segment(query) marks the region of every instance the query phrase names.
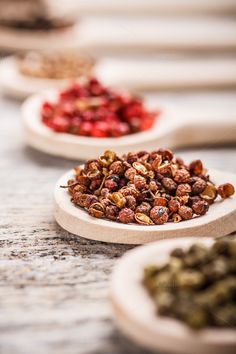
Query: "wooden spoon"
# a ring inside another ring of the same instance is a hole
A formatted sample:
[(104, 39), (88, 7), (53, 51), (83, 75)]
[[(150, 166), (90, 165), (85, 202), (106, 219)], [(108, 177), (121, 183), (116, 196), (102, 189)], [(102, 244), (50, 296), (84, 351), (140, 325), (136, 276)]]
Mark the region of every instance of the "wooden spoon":
[(102, 154), (106, 149), (115, 150), (119, 155), (128, 151), (149, 150), (153, 150), (160, 146), (172, 148), (205, 144), (236, 142), (236, 110), (232, 107), (228, 106), (224, 107), (212, 107), (203, 111), (197, 107), (191, 107), (191, 111), (173, 105), (166, 108), (158, 106), (157, 99), (151, 100), (147, 100), (147, 106), (154, 109), (158, 107), (163, 112), (152, 129), (148, 131), (118, 138), (96, 138), (77, 136), (69, 134), (57, 133), (46, 127), (41, 121), (40, 110), (42, 103), (46, 100), (54, 101), (58, 95), (54, 92), (41, 94), (32, 96), (25, 101), (22, 107), (22, 113), (27, 143), (31, 146), (41, 151), (54, 155), (72, 159), (87, 159), (94, 158), (94, 155)]
[[(213, 204), (206, 215), (178, 223), (169, 222), (163, 225), (144, 226), (136, 224), (124, 224), (103, 219), (99, 219), (92, 217), (85, 211), (81, 208), (75, 206), (70, 200), (70, 196), (66, 189), (59, 188), (62, 185), (67, 185), (67, 181), (73, 177), (73, 171), (70, 171), (63, 175), (56, 185), (54, 194), (55, 208), (55, 218), (59, 225), (66, 230), (74, 234), (90, 239), (107, 242), (130, 244), (141, 244), (163, 239), (164, 238), (174, 238), (191, 235), (201, 237), (202, 235), (215, 237), (224, 236), (236, 230), (236, 195), (223, 201), (218, 201)], [(214, 170), (210, 170), (209, 173), (213, 182), (217, 185), (228, 182), (236, 185), (236, 175), (229, 173)]]
[(233, 354), (236, 350), (236, 332), (232, 329), (206, 329), (199, 331), (195, 331), (190, 329), (179, 321), (157, 315), (154, 304), (141, 282), (143, 274), (143, 268), (149, 264), (165, 263), (168, 259), (168, 255), (174, 248), (179, 247), (186, 249), (194, 243), (200, 242), (209, 246), (213, 243), (213, 239), (192, 237), (172, 240), (164, 240), (148, 245), (136, 248), (126, 253), (118, 263), (112, 275), (111, 290), (111, 298), (115, 319), (120, 329), (129, 337), (134, 341), (142, 346), (160, 352), (165, 352), (179, 354)]
[[(104, 84), (114, 87), (125, 87), (134, 91), (172, 90), (218, 88), (229, 88), (236, 87), (236, 62), (233, 58), (221, 59), (223, 58), (200, 59), (178, 59), (173, 60), (167, 59), (124, 59), (109, 58), (97, 60), (94, 69), (94, 73)], [(72, 80), (67, 80), (49, 79), (32, 77), (21, 74), (18, 68), (18, 64), (14, 55), (3, 59), (0, 63), (0, 82), (1, 90), (8, 95), (18, 99), (24, 99), (30, 95), (38, 93), (42, 91), (51, 89), (62, 88)]]

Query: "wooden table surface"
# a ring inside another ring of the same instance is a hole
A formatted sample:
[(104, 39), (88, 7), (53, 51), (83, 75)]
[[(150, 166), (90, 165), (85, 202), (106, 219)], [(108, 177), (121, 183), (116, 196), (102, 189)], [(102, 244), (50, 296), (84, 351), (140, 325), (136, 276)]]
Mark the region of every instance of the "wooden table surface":
[[(76, 162), (51, 157), (26, 147), (21, 126), (19, 103), (1, 97), (0, 102), (0, 161), (1, 171), (0, 194), (1, 198), (0, 209), (0, 339), (0, 353), (5, 354), (74, 354), (131, 354), (146, 353), (124, 338), (116, 328), (113, 322), (109, 300), (109, 282), (112, 269), (117, 260), (130, 246), (107, 244), (89, 241), (69, 234), (56, 225), (53, 217), (52, 196), (53, 186), (62, 173), (74, 166)], [(236, 146), (185, 150), (177, 152), (188, 161), (195, 158), (201, 158), (208, 167), (236, 172)], [(181, 102), (195, 100), (198, 104), (209, 98), (213, 104), (221, 99), (231, 102), (236, 100), (236, 91), (199, 94), (190, 94), (185, 97), (184, 93), (159, 96), (164, 100), (174, 100)]]

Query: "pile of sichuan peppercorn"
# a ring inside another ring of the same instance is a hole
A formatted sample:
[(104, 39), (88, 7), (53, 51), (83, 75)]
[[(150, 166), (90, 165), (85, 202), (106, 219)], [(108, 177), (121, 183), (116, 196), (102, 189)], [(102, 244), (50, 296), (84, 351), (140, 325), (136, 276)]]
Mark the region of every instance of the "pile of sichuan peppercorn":
[(215, 242), (210, 248), (200, 244), (194, 244), (188, 249), (176, 248), (171, 253), (168, 262), (162, 265), (154, 264), (145, 267), (143, 282), (155, 303), (157, 311), (160, 316), (165, 316), (175, 318), (182, 321), (192, 328), (197, 329), (209, 326), (216, 327), (236, 327), (236, 280), (235, 276), (236, 270), (236, 244), (235, 240), (222, 240)]
[(234, 187), (229, 182), (216, 187), (211, 181), (200, 160), (196, 160), (187, 165), (179, 158), (175, 158), (170, 150), (160, 149), (150, 153), (143, 151), (136, 153), (132, 153), (119, 157), (113, 151), (107, 151), (97, 159), (87, 161), (84, 166), (75, 168), (75, 177), (69, 180), (67, 187), (71, 196), (71, 200), (75, 205), (84, 208), (92, 217), (103, 218), (123, 223), (137, 223), (143, 225), (163, 224), (169, 221), (178, 222), (191, 219), (195, 216), (204, 215), (219, 194), (222, 199), (227, 198), (234, 194)]
[(152, 127), (159, 112), (152, 112), (147, 110), (142, 99), (131, 95), (122, 93), (109, 89), (96, 79), (92, 78), (84, 83), (76, 83), (60, 93), (57, 102), (53, 103), (48, 101), (44, 102), (41, 108), (41, 112), (42, 122), (48, 127), (54, 131), (60, 133), (67, 133), (81, 136), (85, 136), (101, 138), (110, 137), (118, 137), (148, 130)]

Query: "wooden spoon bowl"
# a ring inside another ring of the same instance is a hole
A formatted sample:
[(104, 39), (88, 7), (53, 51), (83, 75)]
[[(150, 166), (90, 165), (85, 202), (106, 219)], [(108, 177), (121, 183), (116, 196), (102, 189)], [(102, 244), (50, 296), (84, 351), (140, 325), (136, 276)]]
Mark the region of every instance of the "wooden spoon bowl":
[(119, 327), (127, 336), (140, 345), (158, 352), (158, 353), (165, 352), (179, 354), (233, 354), (236, 350), (236, 331), (232, 329), (217, 329), (209, 328), (199, 331), (192, 330), (179, 321), (165, 317), (160, 317), (156, 312), (155, 306), (150, 296), (142, 284), (143, 268), (149, 264), (165, 263), (168, 259), (168, 255), (174, 248), (179, 247), (186, 249), (194, 243), (199, 242), (210, 246), (213, 242), (212, 239), (200, 237), (191, 237), (172, 240), (164, 240), (148, 245), (136, 248), (126, 253), (118, 263), (112, 275), (111, 288), (111, 300), (115, 319)]
[(152, 109), (161, 109), (162, 113), (152, 128), (145, 132), (138, 133), (117, 138), (97, 138), (80, 136), (64, 133), (58, 133), (54, 132), (43, 124), (41, 119), (40, 110), (42, 103), (46, 100), (55, 101), (58, 93), (54, 91), (51, 91), (40, 94), (31, 96), (22, 104), (22, 115), (26, 139), (28, 144), (37, 149), (46, 153), (71, 159), (86, 160), (94, 157), (94, 153), (101, 154), (107, 149), (116, 151), (119, 155), (129, 151), (154, 150), (159, 146), (173, 148), (215, 143), (236, 142), (236, 111), (231, 107), (224, 107), (223, 111), (218, 108), (212, 111), (206, 110), (203, 112), (196, 110), (187, 111), (175, 106), (169, 107), (161, 107), (157, 104), (156, 99), (146, 99), (146, 105)]
[[(60, 188), (61, 185), (67, 185), (67, 181), (73, 177), (73, 171), (69, 171), (59, 179), (55, 187), (54, 195), (55, 209), (55, 218), (59, 225), (66, 230), (72, 233), (89, 239), (107, 242), (129, 244), (142, 244), (168, 238), (176, 238), (190, 235), (200, 237), (206, 236), (217, 237), (226, 235), (236, 230), (236, 195), (225, 200), (217, 201), (211, 205), (207, 214), (203, 216), (193, 218), (193, 219), (176, 223), (169, 222), (163, 225), (155, 225), (145, 226), (137, 224), (124, 224), (104, 219), (98, 219), (89, 215), (84, 209), (75, 206), (70, 200), (70, 196), (66, 189)], [(229, 173), (213, 170), (208, 170), (212, 180), (216, 185), (228, 182), (236, 185), (236, 175)]]

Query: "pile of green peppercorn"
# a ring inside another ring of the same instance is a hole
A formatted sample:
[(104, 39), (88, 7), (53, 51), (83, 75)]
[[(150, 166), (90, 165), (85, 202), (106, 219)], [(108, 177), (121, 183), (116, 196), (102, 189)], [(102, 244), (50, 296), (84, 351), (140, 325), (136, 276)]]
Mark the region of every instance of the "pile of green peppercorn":
[(145, 268), (143, 282), (156, 305), (157, 311), (160, 316), (165, 316), (174, 318), (182, 321), (190, 327), (194, 329), (200, 329), (206, 327), (236, 327), (236, 241), (232, 240), (219, 240), (210, 247), (207, 247), (201, 244), (193, 244), (187, 251), (179, 248), (174, 249), (171, 253), (168, 263), (161, 265), (150, 265)]

